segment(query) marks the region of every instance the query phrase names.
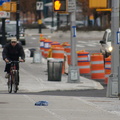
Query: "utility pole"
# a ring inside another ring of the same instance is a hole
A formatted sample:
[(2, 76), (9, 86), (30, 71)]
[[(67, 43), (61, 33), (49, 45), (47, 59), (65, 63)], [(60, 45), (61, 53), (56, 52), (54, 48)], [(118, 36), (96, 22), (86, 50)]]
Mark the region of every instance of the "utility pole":
[(51, 27), (51, 33), (53, 33), (54, 29), (54, 12), (52, 12), (52, 16)]
[(6, 32), (5, 27), (5, 18), (2, 18), (2, 38), (1, 43), (3, 48), (4, 46), (5, 45), (7, 41), (6, 40), (6, 34), (5, 30)]
[(60, 25), (60, 15), (61, 14), (57, 13), (57, 31), (59, 29)]
[[(39, 33), (42, 33), (41, 27), (41, 23), (39, 22)], [(42, 21), (41, 20), (41, 10), (39, 10), (39, 21)], [(40, 1), (42, 0), (38, 0)]]
[(18, 41), (19, 39), (19, 29), (20, 23), (19, 22), (19, 18), (20, 14), (19, 16), (20, 12), (20, 0), (17, 0), (17, 5), (16, 18), (16, 36)]
[(76, 45), (76, 0), (69, 0), (68, 3), (68, 12), (70, 12), (70, 17), (71, 23), (70, 28), (71, 26), (71, 65), (69, 66), (68, 77), (68, 82), (71, 83), (76, 83), (80, 82), (79, 73), (79, 71), (77, 65), (77, 60)]
[(43, 10), (43, 4), (42, 0), (38, 0), (36, 4), (36, 10), (38, 11), (39, 17), (38, 23), (39, 29), (39, 33), (42, 33), (42, 25), (41, 14), (41, 10)]
[(119, 58), (119, 46), (120, 42), (118, 45), (117, 42), (118, 44), (118, 39), (117, 35), (119, 34), (117, 34), (119, 30), (119, 0), (112, 0), (112, 7), (111, 22), (111, 29), (112, 33), (111, 31), (112, 45), (113, 49), (111, 55), (111, 76), (110, 74), (107, 88), (107, 97), (117, 97), (118, 95), (118, 71), (119, 61), (120, 63)]

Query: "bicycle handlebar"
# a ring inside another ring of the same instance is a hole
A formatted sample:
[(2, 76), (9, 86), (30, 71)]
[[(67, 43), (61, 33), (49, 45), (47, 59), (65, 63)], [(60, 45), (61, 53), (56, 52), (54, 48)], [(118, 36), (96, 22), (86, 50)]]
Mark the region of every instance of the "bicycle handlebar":
[(20, 63), (22, 61), (8, 61), (10, 62), (6, 64), (16, 63)]

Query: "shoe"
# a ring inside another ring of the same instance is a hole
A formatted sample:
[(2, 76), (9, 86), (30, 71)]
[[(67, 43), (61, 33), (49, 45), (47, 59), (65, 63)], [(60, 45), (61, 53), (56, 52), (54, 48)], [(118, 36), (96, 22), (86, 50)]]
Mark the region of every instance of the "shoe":
[(5, 78), (8, 78), (9, 77), (9, 73), (6, 73)]

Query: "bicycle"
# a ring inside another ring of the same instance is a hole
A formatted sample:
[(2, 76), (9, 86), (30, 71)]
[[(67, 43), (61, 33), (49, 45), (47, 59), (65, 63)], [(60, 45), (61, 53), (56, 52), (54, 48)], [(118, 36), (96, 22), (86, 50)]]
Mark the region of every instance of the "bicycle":
[(11, 93), (13, 89), (14, 93), (17, 93), (19, 81), (19, 70), (16, 69), (16, 64), (19, 64), (20, 61), (11, 61), (7, 64), (11, 64), (10, 69), (10, 73), (8, 77), (8, 92)]

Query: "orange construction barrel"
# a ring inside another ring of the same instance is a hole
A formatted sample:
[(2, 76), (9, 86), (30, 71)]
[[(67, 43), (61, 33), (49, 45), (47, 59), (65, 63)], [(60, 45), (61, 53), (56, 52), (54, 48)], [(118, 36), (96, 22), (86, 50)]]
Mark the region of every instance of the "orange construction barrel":
[(108, 84), (108, 78), (111, 73), (111, 56), (110, 56), (106, 58), (105, 59), (105, 79), (104, 83), (107, 84)]
[(104, 64), (104, 59), (102, 54), (100, 53), (95, 53), (91, 55), (91, 78), (94, 79), (105, 79), (105, 75)]
[(78, 65), (80, 74), (85, 74), (90, 73), (90, 57), (89, 52), (86, 52), (82, 51), (84, 52), (79, 52), (77, 53), (78, 59)]

